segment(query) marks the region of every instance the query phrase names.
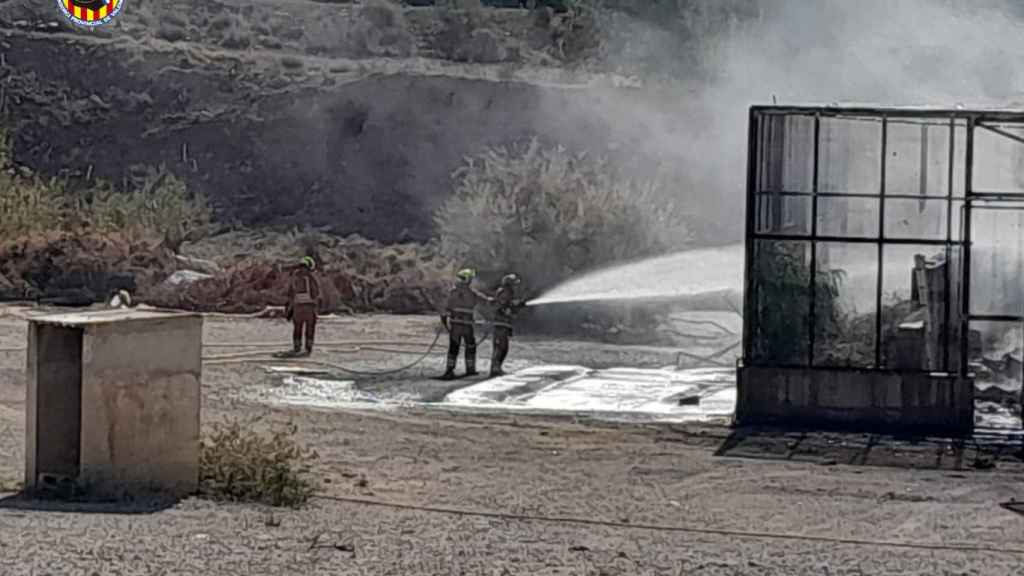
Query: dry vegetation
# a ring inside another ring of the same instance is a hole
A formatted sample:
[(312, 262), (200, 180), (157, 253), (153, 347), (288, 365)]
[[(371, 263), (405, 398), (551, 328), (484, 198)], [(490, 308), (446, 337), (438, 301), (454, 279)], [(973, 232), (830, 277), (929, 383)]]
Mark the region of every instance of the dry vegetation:
[(319, 457), (316, 451), (300, 446), (295, 439), (298, 429), (294, 424), (273, 431), (268, 435), (254, 434), (251, 424), (235, 420), (214, 425), (212, 431), (202, 442), (200, 457), (201, 494), (211, 499), (238, 502), (252, 502), (275, 506), (299, 507), (307, 502), (317, 488), (309, 476), (311, 466)]
[(242, 231), (223, 234), (183, 247), (184, 254), (197, 258), (214, 261), (224, 269), (214, 277), (181, 287), (157, 287), (146, 294), (147, 301), (160, 305), (193, 310), (242, 313), (257, 312), (268, 306), (282, 306), (286, 300), (286, 269), (305, 255), (311, 255), (320, 263), (318, 272), (324, 297), (322, 312), (362, 313), (383, 311), (402, 314), (435, 311), (443, 299), (453, 270), (431, 247), (414, 244), (384, 245), (358, 237), (343, 238), (312, 230), (278, 231)]
[(164, 241), (173, 250), (187, 237), (198, 237), (206, 231), (211, 219), (211, 210), (204, 196), (189, 193), (182, 181), (162, 169), (147, 169), (138, 186), (128, 190), (118, 190), (106, 182), (93, 182), (87, 185), (72, 186), (70, 182), (53, 179), (46, 180), (13, 163), (10, 151), (10, 141), (6, 132), (0, 130), (0, 238), (7, 240), (53, 232), (82, 233), (118, 233), (132, 239)]
[(525, 145), (493, 149), (470, 159), (454, 174), (455, 192), (435, 216), (441, 254), (455, 263), (477, 267), (484, 277), (492, 278), (511, 270), (519, 272), (531, 289), (543, 290), (575, 274), (615, 262), (662, 253), (687, 245), (686, 223), (677, 206), (667, 201), (656, 183), (642, 183), (622, 177), (606, 161), (559, 147), (547, 147), (535, 140)]

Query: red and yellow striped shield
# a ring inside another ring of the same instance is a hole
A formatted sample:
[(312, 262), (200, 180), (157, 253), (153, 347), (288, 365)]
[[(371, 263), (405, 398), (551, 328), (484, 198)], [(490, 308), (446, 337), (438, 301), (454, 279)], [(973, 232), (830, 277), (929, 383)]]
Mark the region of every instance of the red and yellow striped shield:
[(94, 26), (106, 23), (119, 13), (125, 0), (58, 0), (64, 13), (72, 22), (88, 26)]

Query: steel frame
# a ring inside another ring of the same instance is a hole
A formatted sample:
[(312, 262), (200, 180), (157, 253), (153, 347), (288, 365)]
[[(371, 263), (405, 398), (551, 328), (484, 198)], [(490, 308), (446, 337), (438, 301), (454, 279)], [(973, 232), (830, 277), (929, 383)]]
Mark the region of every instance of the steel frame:
[[(951, 266), (945, 266), (945, 316), (948, 326), (944, 337), (941, 372), (951, 374), (950, 363), (952, 286), (959, 285), (960, 323), (958, 376), (969, 376), (969, 338), (971, 322), (987, 321), (1024, 323), (1024, 317), (1015, 315), (972, 314), (971, 309), (971, 255), (973, 210), (1024, 210), (1024, 192), (995, 192), (974, 190), (974, 135), (979, 128), (1024, 144), (1024, 137), (1005, 130), (1000, 126), (1009, 125), (1024, 127), (1024, 111), (914, 108), (776, 106), (752, 106), (749, 112), (748, 136), (747, 201), (743, 355), (743, 364), (790, 368), (896, 372), (882, 365), (882, 298), (885, 257), (884, 250), (887, 245), (942, 246), (948, 263), (952, 261), (955, 249), (960, 249), (960, 268), (956, 278), (952, 277)], [(877, 246), (877, 281), (875, 297), (874, 364), (870, 366), (823, 366), (815, 363), (816, 300), (817, 245), (823, 242), (850, 244), (873, 244)], [(753, 361), (753, 340), (757, 321), (754, 308), (754, 297), (756, 245), (762, 241), (798, 241), (810, 246), (810, 269), (807, 362), (796, 365)], [(879, 189), (877, 194), (863, 193), (819, 192), (819, 178), (822, 119), (854, 119), (880, 122), (882, 133)], [(888, 127), (890, 123), (921, 123), (949, 128), (948, 172), (946, 194), (886, 194)], [(768, 146), (761, 138), (766, 133), (764, 120), (773, 116), (812, 117), (814, 137), (810, 192), (803, 191), (762, 189), (760, 175)], [(878, 236), (835, 236), (818, 234), (818, 199), (835, 197), (878, 199)], [(946, 201), (945, 239), (887, 237), (885, 231), (885, 206), (887, 200), (919, 200), (929, 202)], [(772, 197), (806, 197), (811, 199), (809, 234), (784, 234), (758, 231), (758, 199)], [(963, 145), (963, 194), (955, 193), (958, 130), (964, 130), (967, 136)], [(960, 231), (953, 230), (954, 203), (960, 203)], [(925, 369), (908, 369), (900, 372), (938, 372)], [(983, 205), (1001, 201), (1003, 205)]]

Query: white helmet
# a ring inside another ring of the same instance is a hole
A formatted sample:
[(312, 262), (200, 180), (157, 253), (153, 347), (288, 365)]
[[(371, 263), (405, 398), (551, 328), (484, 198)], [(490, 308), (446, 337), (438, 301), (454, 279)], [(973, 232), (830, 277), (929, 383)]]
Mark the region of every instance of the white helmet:
[(112, 296), (108, 302), (108, 308), (117, 308), (132, 307), (132, 299), (130, 294), (127, 290), (120, 289)]

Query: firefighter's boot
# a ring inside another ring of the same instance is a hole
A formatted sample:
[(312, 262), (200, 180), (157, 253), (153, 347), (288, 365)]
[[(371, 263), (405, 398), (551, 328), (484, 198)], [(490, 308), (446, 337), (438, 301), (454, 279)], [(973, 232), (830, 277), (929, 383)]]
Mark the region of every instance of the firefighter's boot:
[(456, 358), (449, 354), (447, 359), (446, 370), (444, 374), (439, 378), (442, 380), (455, 380), (455, 374)]

